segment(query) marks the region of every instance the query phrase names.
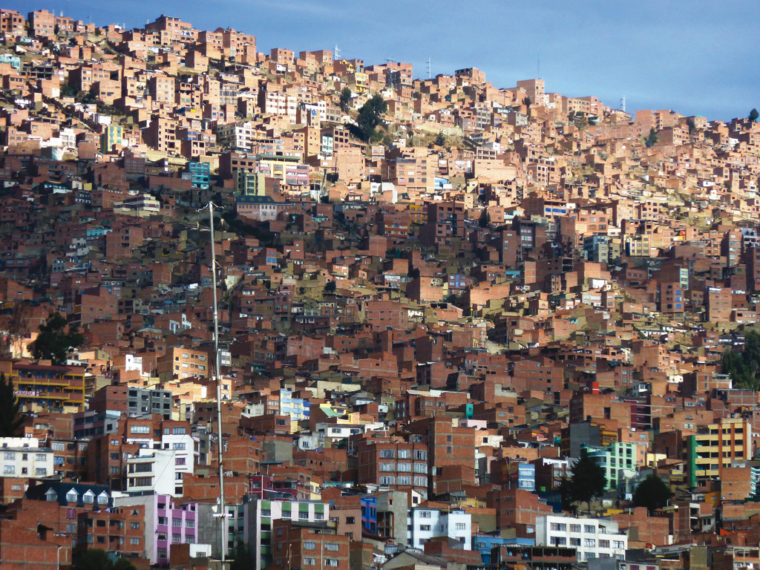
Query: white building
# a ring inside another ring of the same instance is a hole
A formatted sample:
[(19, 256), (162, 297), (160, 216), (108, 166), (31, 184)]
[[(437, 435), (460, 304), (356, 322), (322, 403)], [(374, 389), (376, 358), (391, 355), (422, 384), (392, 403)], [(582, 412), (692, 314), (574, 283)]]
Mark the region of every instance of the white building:
[(137, 455), (127, 459), (127, 493), (134, 494), (152, 492), (176, 497), (183, 495), (183, 476), (188, 473), (192, 475), (194, 466), (195, 440), (189, 435), (164, 435), (159, 445), (140, 447)]
[(447, 536), (452, 539), (461, 541), (464, 550), (471, 550), (472, 538), (472, 525), (471, 514), (460, 510), (453, 510), (448, 512), (437, 509), (415, 507), (410, 510), (407, 518), (408, 530), (408, 544), (413, 548), (424, 550), (424, 543), (433, 537)]
[(226, 148), (236, 149), (250, 152), (256, 139), (256, 132), (251, 122), (244, 122), (240, 123), (233, 123), (218, 125), (216, 129), (217, 141), (220, 145)]
[(0, 441), (0, 477), (47, 477), (54, 475), (54, 453), (52, 449), (40, 448), (38, 439), (26, 437), (2, 437)]
[(547, 515), (536, 517), (536, 545), (546, 545), (576, 548), (578, 562), (584, 562), (596, 558), (612, 558), (623, 559), (628, 545), (628, 538), (626, 533), (619, 532), (617, 522), (607, 519), (583, 518), (564, 516)]

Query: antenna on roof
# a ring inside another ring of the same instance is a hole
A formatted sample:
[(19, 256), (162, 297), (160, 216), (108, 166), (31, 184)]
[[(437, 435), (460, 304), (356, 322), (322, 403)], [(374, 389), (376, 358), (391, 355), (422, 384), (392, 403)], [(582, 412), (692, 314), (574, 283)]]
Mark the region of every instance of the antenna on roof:
[(338, 45), (336, 44), (335, 43), (334, 50), (334, 59), (339, 60), (340, 58), (340, 50)]
[(431, 79), (432, 75), (431, 70), (431, 60), (430, 55), (427, 59), (427, 78), (430, 79)]
[(620, 109), (624, 114), (626, 111), (626, 97), (624, 96), (622, 96), (620, 100)]

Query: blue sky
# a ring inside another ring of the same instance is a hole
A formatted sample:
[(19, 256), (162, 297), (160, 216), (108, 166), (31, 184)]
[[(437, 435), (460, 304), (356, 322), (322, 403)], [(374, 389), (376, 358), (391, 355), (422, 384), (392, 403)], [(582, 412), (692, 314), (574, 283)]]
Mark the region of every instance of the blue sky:
[(472, 0), (464, 3), (447, 0), (380, 0), (214, 0), (207, 2), (168, 0), (159, 1), (45, 0), (39, 5), (32, 0), (5, 1), (2, 6), (23, 12), (43, 8), (100, 25), (111, 23), (141, 26), (163, 13), (189, 20), (198, 30), (229, 26), (256, 35), (260, 52), (279, 46), (295, 50), (332, 49), (337, 43), (343, 56), (362, 58), (368, 65), (391, 59), (414, 63), (416, 77), (427, 76), (426, 59), (431, 58), (433, 75), (471, 66), (481, 68), (496, 87), (512, 87), (517, 80), (540, 76), (545, 80), (547, 90), (571, 96), (595, 95), (615, 108), (625, 95), (628, 111), (645, 108), (667, 109), (724, 120), (747, 115), (751, 108), (760, 106), (760, 30), (760, 2), (756, 0), (633, 0), (626, 3), (607, 0), (581, 0), (574, 2), (555, 0)]

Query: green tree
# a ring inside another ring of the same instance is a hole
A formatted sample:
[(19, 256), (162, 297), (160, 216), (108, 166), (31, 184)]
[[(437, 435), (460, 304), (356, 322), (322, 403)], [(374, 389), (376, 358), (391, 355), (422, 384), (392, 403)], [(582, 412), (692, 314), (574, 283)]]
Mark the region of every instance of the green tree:
[(128, 560), (124, 558), (120, 558), (113, 560), (106, 551), (99, 549), (88, 549), (77, 557), (76, 563), (72, 566), (73, 570), (136, 570), (135, 566)]
[(11, 379), (0, 373), (0, 437), (9, 437), (16, 436), (23, 421), (23, 416), (20, 410), (20, 404), (14, 392), (14, 386)]
[(363, 140), (368, 141), (374, 138), (376, 134), (376, 128), (381, 124), (382, 116), (387, 110), (387, 104), (380, 94), (376, 94), (365, 103), (358, 112), (357, 123)]
[(532, 101), (530, 97), (526, 96), (522, 101), (522, 102), (529, 110), (532, 103)]
[(645, 140), (645, 144), (647, 148), (651, 148), (654, 144), (658, 142), (659, 138), (654, 128), (651, 128), (649, 133), (646, 139)]
[(760, 114), (756, 108), (752, 108), (750, 112), (748, 118), (751, 122), (756, 122), (759, 116), (760, 118)]
[(239, 543), (235, 548), (231, 554), (232, 561), (230, 566), (230, 570), (247, 570), (256, 566), (256, 556), (254, 551), (244, 544)]
[(47, 358), (51, 359), (54, 364), (61, 364), (65, 363), (69, 348), (80, 346), (84, 341), (84, 336), (77, 332), (76, 326), (70, 326), (67, 333), (65, 330), (68, 324), (65, 318), (58, 313), (54, 313), (47, 319), (46, 323), (40, 326), (40, 333), (33, 346), (33, 354), (36, 359)]
[(346, 87), (341, 90), (340, 97), (340, 107), (343, 112), (347, 113), (349, 109), (349, 104), (351, 100), (352, 96), (351, 88)]
[(656, 509), (665, 506), (672, 495), (670, 488), (661, 478), (654, 474), (650, 474), (647, 478), (640, 482), (635, 491), (633, 498), (633, 505), (647, 507), (650, 514)]
[(580, 457), (573, 466), (573, 474), (570, 483), (570, 496), (573, 502), (586, 503), (590, 511), (590, 505), (592, 498), (603, 495), (606, 484), (606, 479), (603, 468), (600, 466), (589, 457), (586, 449), (582, 448)]
[(733, 383), (736, 387), (757, 390), (760, 386), (760, 333), (753, 331), (749, 331), (745, 336), (745, 344), (742, 351), (738, 352), (730, 348), (723, 353), (721, 361), (721, 369), (723, 373), (730, 375)]

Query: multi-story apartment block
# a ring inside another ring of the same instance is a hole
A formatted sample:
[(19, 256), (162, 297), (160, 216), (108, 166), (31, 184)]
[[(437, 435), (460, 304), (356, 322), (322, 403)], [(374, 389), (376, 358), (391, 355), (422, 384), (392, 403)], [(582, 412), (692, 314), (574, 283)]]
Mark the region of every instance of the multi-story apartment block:
[(2, 9), (0, 12), (0, 32), (17, 37), (26, 35), (26, 21), (23, 15), (15, 11), (6, 9)]
[(559, 547), (568, 547), (576, 549), (578, 562), (586, 562), (592, 559), (601, 558), (612, 558), (623, 559), (628, 545), (628, 535), (618, 531), (618, 523), (607, 519), (568, 517), (570, 516), (546, 515), (537, 517), (535, 540), (537, 545), (545, 545)]
[(118, 497), (114, 499), (114, 505), (125, 511), (139, 506), (144, 512), (142, 527), (146, 529), (144, 537), (144, 547), (141, 554), (153, 564), (167, 565), (172, 544), (189, 544), (191, 556), (195, 556), (206, 553), (210, 553), (210, 545), (202, 543), (199, 533), (198, 504), (193, 502), (181, 502), (168, 495), (154, 493), (149, 495)]
[(638, 444), (615, 442), (605, 447), (600, 448), (588, 447), (588, 456), (604, 470), (606, 483), (605, 490), (612, 490), (617, 489), (619, 485), (623, 485), (626, 480), (632, 479), (636, 476), (637, 470), (636, 460), (637, 456), (636, 448)]
[(11, 376), (14, 380), (16, 396), (23, 406), (29, 409), (43, 409), (56, 410), (68, 406), (74, 406), (78, 408), (84, 405), (85, 397), (85, 367), (73, 366), (63, 366), (36, 364), (14, 364), (12, 368)]
[(244, 504), (245, 530), (245, 540), (251, 550), (257, 554), (255, 570), (268, 566), (273, 562), (273, 557), (277, 552), (274, 547), (279, 541), (273, 534), (274, 523), (283, 521), (295, 524), (324, 524), (329, 520), (330, 510), (329, 504), (312, 501), (299, 501), (292, 499), (265, 499), (256, 498)]
[[(131, 494), (137, 494), (153, 492), (175, 496), (183, 496), (182, 480), (183, 473), (192, 472), (192, 462), (187, 466), (188, 457), (186, 452), (180, 454), (176, 449), (158, 449), (154, 450), (140, 449), (136, 455), (127, 459), (127, 479), (126, 491)], [(178, 459), (181, 463), (177, 464)]]
[(472, 540), (472, 519), (471, 514), (461, 510), (441, 511), (443, 510), (420, 507), (416, 507), (409, 510), (408, 521), (409, 534), (408, 539), (409, 546), (423, 551), (425, 542), (435, 537), (444, 536), (459, 542), (463, 550), (471, 550)]
[(349, 445), (356, 454), (358, 466), (358, 481), (364, 483), (374, 483), (393, 489), (417, 492), (426, 498), (428, 494), (429, 483), (428, 448), (426, 444), (421, 442), (409, 442), (399, 438), (390, 437), (384, 433), (371, 432), (366, 434), (352, 436)]
[(209, 378), (211, 373), (210, 369), (208, 353), (206, 351), (190, 349), (183, 347), (172, 347), (167, 349), (166, 354), (158, 360), (158, 372), (161, 377), (180, 379), (194, 376), (204, 378)]
[(753, 455), (753, 440), (752, 425), (748, 420), (741, 418), (726, 418), (717, 423), (712, 423), (698, 429), (698, 433), (689, 437), (687, 441), (687, 450), (690, 473), (690, 486), (695, 487), (699, 478), (713, 478), (720, 477), (722, 470), (730, 466), (734, 462), (742, 462), (751, 459)]
[(347, 536), (337, 535), (334, 529), (321, 525), (311, 524), (303, 525), (285, 520), (281, 520), (273, 522), (272, 537), (272, 563), (270, 567), (274, 570), (287, 570), (293, 568), (335, 568), (339, 570), (346, 570), (350, 569), (349, 560), (349, 540)]
[(54, 475), (54, 453), (52, 449), (40, 448), (38, 438), (18, 437), (2, 437), (0, 441), (0, 477), (44, 478)]

